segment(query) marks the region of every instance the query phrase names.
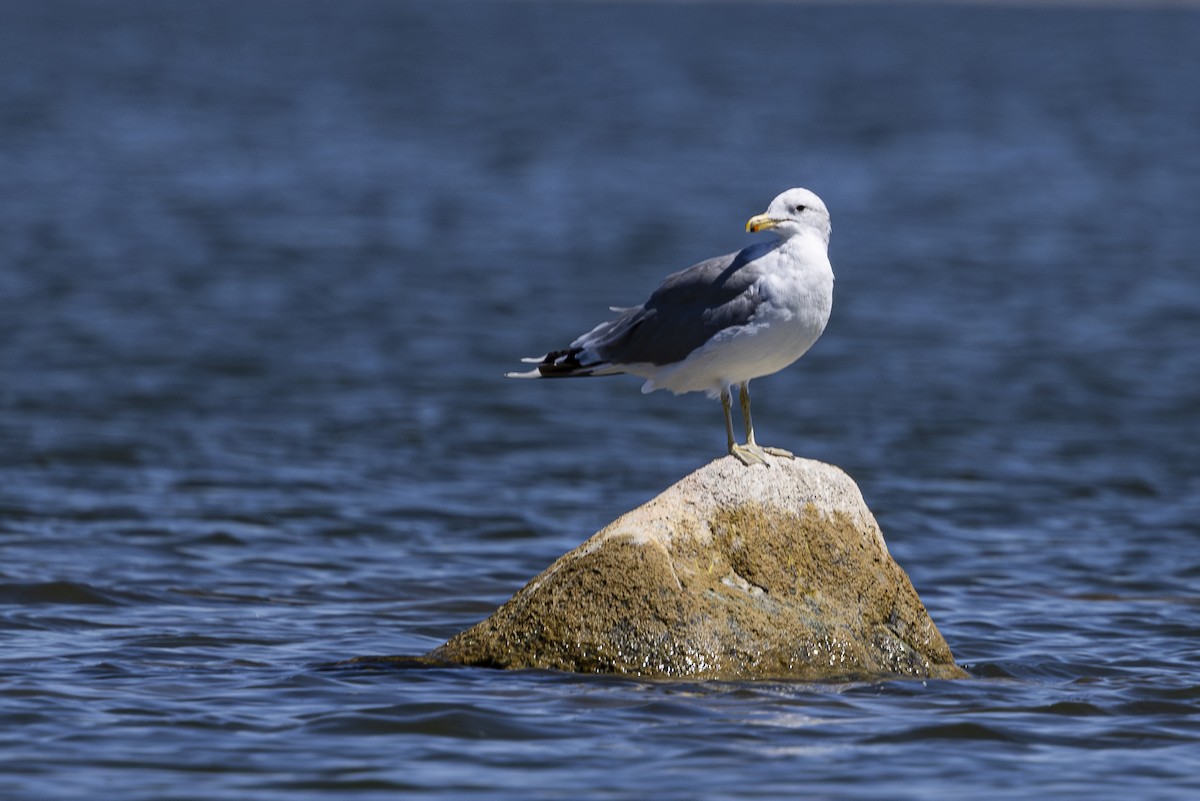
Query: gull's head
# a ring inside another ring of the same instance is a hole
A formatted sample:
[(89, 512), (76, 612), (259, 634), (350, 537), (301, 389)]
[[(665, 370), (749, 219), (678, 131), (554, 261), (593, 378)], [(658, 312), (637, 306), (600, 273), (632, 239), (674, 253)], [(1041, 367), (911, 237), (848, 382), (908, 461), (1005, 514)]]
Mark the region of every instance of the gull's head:
[(830, 241), (831, 227), (830, 215), (823, 201), (812, 191), (802, 188), (794, 188), (786, 191), (776, 197), (770, 204), (765, 213), (752, 217), (746, 224), (747, 233), (770, 230), (781, 238), (785, 239), (806, 233), (819, 235), (826, 244)]

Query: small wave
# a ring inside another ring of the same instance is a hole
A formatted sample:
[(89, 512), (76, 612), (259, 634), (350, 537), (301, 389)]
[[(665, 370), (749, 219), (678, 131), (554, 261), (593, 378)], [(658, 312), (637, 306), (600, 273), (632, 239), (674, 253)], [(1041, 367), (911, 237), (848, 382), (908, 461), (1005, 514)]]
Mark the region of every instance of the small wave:
[(51, 581), (47, 582), (9, 583), (0, 584), (0, 603), (18, 605), (34, 605), (51, 604), (121, 606), (146, 600), (142, 596), (132, 593), (103, 589), (85, 583), (66, 581)]
[(997, 728), (972, 721), (959, 722), (912, 728), (879, 736), (868, 740), (873, 743), (908, 743), (925, 740), (973, 740), (1010, 742), (1016, 740), (1011, 735)]

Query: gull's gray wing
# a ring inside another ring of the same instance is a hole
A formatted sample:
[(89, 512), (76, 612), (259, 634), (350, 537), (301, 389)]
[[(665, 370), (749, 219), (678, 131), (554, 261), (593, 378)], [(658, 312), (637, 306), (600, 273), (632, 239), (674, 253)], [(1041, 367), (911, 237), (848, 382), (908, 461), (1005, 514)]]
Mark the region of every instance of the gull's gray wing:
[(663, 365), (681, 361), (724, 328), (746, 324), (756, 311), (759, 300), (753, 285), (763, 274), (756, 260), (775, 247), (776, 243), (761, 243), (734, 253), (704, 261), (667, 277), (642, 306), (625, 309), (616, 319), (603, 323), (573, 342), (571, 348), (588, 351), (598, 359), (613, 365), (640, 363)]

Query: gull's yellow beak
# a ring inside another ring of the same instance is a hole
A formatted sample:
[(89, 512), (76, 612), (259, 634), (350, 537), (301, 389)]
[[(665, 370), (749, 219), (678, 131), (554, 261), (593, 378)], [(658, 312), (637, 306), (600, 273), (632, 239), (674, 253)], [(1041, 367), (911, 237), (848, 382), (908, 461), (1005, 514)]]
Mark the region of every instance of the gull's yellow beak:
[(761, 214), (751, 218), (746, 224), (746, 232), (757, 232), (770, 229), (778, 225), (778, 221), (765, 214)]

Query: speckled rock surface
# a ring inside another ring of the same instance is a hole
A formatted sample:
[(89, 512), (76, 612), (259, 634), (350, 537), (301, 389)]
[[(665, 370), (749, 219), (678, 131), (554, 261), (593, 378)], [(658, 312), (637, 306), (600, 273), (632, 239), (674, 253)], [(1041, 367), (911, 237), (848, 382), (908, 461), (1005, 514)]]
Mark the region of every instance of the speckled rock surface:
[(803, 459), (771, 458), (768, 464), (747, 467), (727, 456), (697, 470), (650, 501), (624, 515), (550, 566), (488, 618), (426, 655), (430, 660), (502, 668), (538, 668), (644, 676), (724, 679), (783, 678), (814, 680), (891, 676), (950, 678), (965, 677), (902, 569), (891, 559), (877, 524), (854, 482), (836, 466)]

